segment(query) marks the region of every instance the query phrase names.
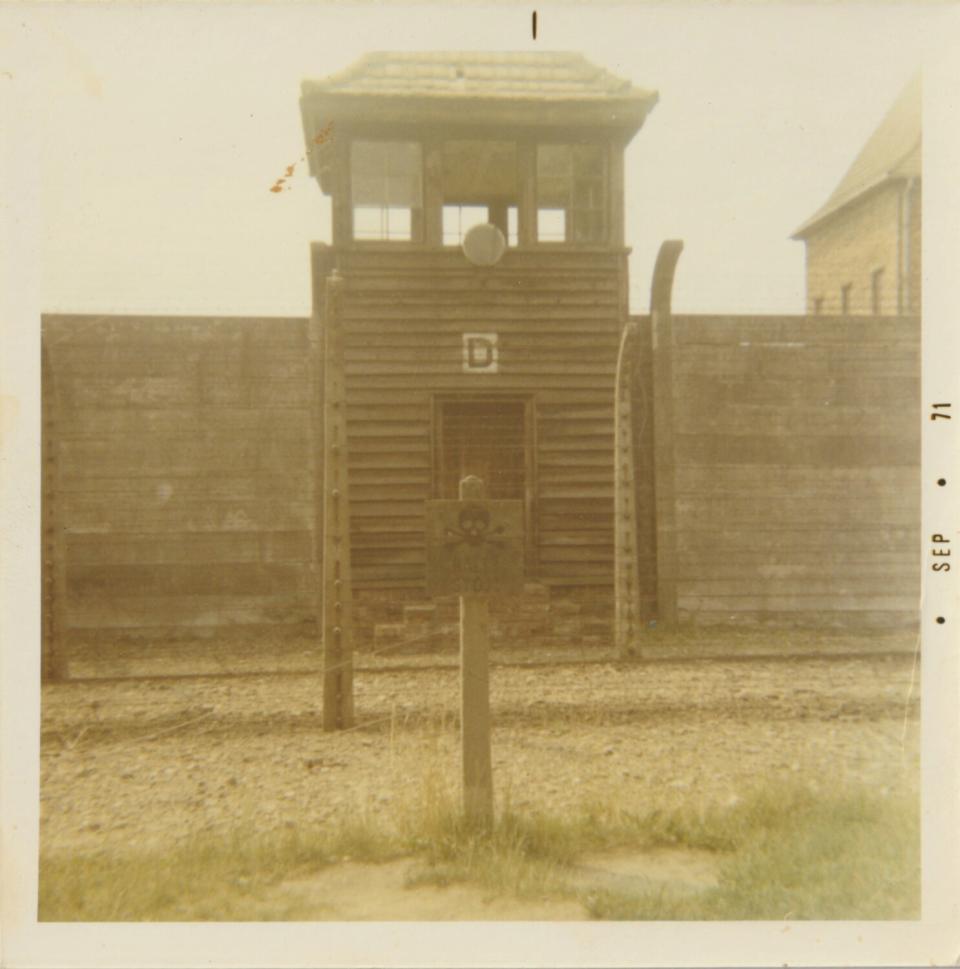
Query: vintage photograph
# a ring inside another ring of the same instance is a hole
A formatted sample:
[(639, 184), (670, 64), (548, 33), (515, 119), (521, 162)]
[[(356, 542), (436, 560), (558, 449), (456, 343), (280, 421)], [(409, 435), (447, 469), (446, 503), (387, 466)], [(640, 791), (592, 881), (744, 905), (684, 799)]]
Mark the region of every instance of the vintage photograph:
[(40, 289), (41, 502), (39, 540), (39, 923), (250, 922), (916, 922), (922, 918), (921, 797), (922, 572), (949, 570), (952, 534), (921, 540), (921, 321), (924, 310), (924, 71), (948, 5), (652, 5), (459, 8), (306, 4), (289, 6), (32, 6), (23, 23), (42, 50)]

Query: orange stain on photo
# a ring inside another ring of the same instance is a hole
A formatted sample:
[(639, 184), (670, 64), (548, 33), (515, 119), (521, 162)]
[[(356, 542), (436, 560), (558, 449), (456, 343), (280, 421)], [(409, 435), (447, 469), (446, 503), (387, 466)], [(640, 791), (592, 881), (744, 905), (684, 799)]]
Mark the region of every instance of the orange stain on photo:
[[(283, 176), (277, 179), (274, 184), (270, 187), (269, 191), (273, 193), (278, 193), (290, 190), (290, 186), (286, 185), (287, 180), (293, 177), (296, 167), (300, 164), (306, 161), (306, 154), (297, 161), (289, 165), (285, 168)], [(328, 140), (332, 136), (333, 128), (333, 122), (331, 121), (324, 126), (313, 139), (313, 144), (318, 145), (322, 144)]]

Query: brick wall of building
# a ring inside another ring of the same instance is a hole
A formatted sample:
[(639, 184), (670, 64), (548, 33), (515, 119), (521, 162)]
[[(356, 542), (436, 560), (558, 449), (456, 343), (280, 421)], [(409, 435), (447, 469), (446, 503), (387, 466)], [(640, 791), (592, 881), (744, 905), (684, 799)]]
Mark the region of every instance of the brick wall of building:
[(816, 229), (806, 238), (807, 282), (807, 312), (811, 314), (836, 315), (844, 313), (842, 293), (844, 287), (850, 286), (846, 312), (853, 314), (874, 313), (872, 285), (873, 273), (882, 271), (879, 313), (894, 315), (897, 311), (897, 284), (899, 257), (898, 241), (901, 191), (899, 186), (891, 184), (877, 190), (839, 212)]
[(907, 277), (909, 288), (904, 300), (904, 312), (920, 315), (922, 308), (922, 183), (918, 180), (911, 186), (909, 198), (908, 238), (909, 244), (909, 268)]

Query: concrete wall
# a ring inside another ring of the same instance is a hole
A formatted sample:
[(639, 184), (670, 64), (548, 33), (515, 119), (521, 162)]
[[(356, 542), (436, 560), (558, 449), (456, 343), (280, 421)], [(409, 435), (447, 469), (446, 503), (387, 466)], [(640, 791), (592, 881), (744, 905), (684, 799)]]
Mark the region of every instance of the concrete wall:
[(906, 226), (907, 253), (906, 268), (906, 288), (903, 298), (904, 312), (919, 315), (922, 310), (922, 182), (918, 180), (913, 184), (907, 197), (909, 204), (907, 211)]
[(298, 633), (314, 628), (316, 610), (312, 387), (307, 320), (266, 319), (52, 316), (43, 319), (43, 340), (56, 390), (55, 400), (45, 399), (45, 435), (56, 435), (57, 476), (56, 519), (59, 530), (49, 556), (65, 573), (67, 639), (174, 638), (188, 636)]
[(657, 437), (655, 458), (669, 485), (657, 496), (658, 570), (674, 592), (678, 619), (702, 622), (765, 622), (887, 627), (913, 624), (918, 619), (920, 572), (920, 325), (916, 318), (706, 317), (677, 317), (658, 331), (653, 360), (658, 403), (669, 396), (673, 412), (672, 425)]
[(873, 315), (872, 278), (875, 271), (882, 270), (879, 313), (884, 315), (919, 314), (921, 306), (921, 253), (920, 248), (921, 208), (919, 183), (890, 182), (846, 207), (816, 228), (806, 239), (807, 285), (807, 312), (814, 315), (819, 301), (821, 314), (836, 315), (842, 312), (841, 292), (844, 286), (850, 285), (848, 313)]
[[(233, 638), (254, 635), (268, 648), (273, 637), (316, 634), (319, 583), (317, 574), (318, 386), (315, 376), (316, 343), (307, 320), (70, 316), (43, 319), (47, 383), (56, 393), (44, 393), (44, 453), (55, 465), (45, 477), (45, 584), (50, 628), (72, 640)], [(643, 478), (639, 503), (656, 517), (639, 528), (641, 545), (656, 549), (658, 596), (672, 595), (678, 620), (884, 627), (913, 624), (917, 617), (919, 586), (919, 321), (914, 317), (673, 317), (642, 345)], [(609, 603), (604, 588), (590, 589), (592, 604)], [(381, 590), (400, 609), (403, 590)], [(593, 624), (602, 618), (583, 605)]]

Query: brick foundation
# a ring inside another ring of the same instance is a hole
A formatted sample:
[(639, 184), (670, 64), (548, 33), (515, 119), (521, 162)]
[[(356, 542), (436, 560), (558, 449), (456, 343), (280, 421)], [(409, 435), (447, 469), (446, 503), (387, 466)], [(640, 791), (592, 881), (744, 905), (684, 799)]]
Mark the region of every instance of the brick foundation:
[[(491, 602), (491, 644), (498, 648), (607, 647), (612, 639), (612, 591), (600, 589), (553, 589), (538, 583), (527, 583), (521, 596), (502, 598)], [(365, 590), (357, 593), (354, 609), (357, 649), (399, 654), (457, 650), (459, 641), (459, 602), (455, 596), (428, 601), (416, 592), (374, 592)]]

